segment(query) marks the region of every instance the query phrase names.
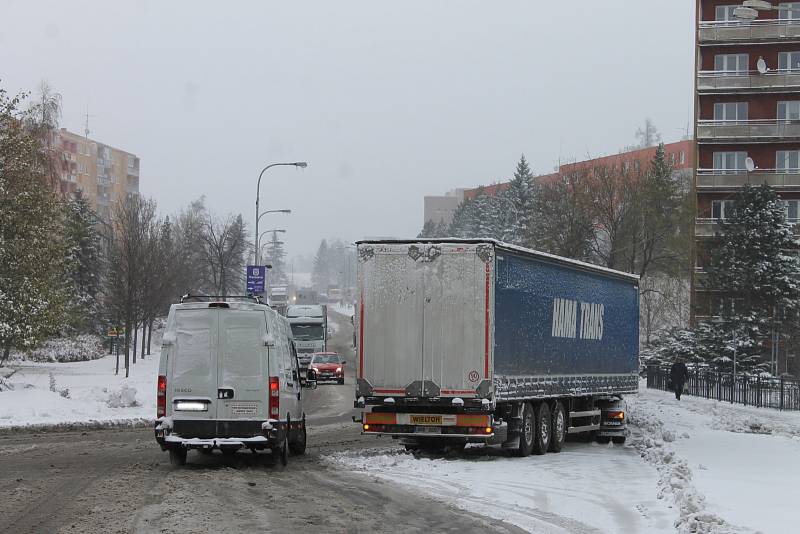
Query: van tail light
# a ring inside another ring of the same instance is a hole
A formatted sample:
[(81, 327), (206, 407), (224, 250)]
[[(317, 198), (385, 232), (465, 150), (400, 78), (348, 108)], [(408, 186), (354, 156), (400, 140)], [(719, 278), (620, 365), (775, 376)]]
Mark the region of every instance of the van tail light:
[(280, 409), (280, 390), (279, 377), (272, 376), (274, 377), (269, 377), (269, 417), (273, 419), (279, 419)]
[(157, 385), (157, 417), (161, 417), (166, 416), (166, 391), (167, 383), (166, 376), (162, 375), (159, 375)]

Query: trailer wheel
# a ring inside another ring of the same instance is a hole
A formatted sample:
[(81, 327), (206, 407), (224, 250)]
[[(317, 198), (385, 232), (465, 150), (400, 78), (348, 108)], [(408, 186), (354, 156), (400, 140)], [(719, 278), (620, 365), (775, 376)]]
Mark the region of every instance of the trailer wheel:
[(612, 437), (612, 442), (615, 444), (620, 445), (624, 445), (626, 441), (626, 436), (616, 436)]
[(534, 443), (535, 428), (536, 428), (533, 408), (530, 402), (524, 402), (522, 406), (521, 422), (519, 430), (519, 444), (516, 452), (519, 457), (526, 457), (530, 455), (533, 449)]
[(567, 419), (565, 410), (563, 405), (560, 401), (556, 401), (553, 408), (552, 417), (552, 435), (549, 450), (556, 453), (560, 452), (566, 439), (567, 431)]
[(541, 402), (536, 409), (536, 425), (533, 446), (533, 453), (539, 455), (545, 454), (548, 450), (550, 445), (552, 435), (551, 416), (550, 408), (546, 402)]

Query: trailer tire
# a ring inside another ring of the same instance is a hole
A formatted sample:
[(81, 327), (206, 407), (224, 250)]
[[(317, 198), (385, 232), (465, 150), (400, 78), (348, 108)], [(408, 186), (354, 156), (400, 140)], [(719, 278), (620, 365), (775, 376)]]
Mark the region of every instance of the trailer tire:
[(541, 402), (536, 409), (536, 425), (533, 444), (533, 453), (537, 455), (545, 454), (548, 451), (552, 437), (552, 423), (551, 412), (549, 406), (546, 402)]
[(530, 455), (534, 446), (536, 423), (533, 408), (530, 402), (524, 402), (521, 408), (521, 419), (519, 431), (519, 443), (516, 454), (521, 457), (526, 457)]
[(616, 436), (612, 437), (612, 442), (615, 444), (620, 445), (624, 445), (626, 441), (626, 436)]
[(567, 418), (563, 403), (556, 401), (553, 407), (552, 416), (552, 423), (551, 425), (552, 433), (549, 450), (552, 452), (557, 453), (561, 451), (567, 435)]

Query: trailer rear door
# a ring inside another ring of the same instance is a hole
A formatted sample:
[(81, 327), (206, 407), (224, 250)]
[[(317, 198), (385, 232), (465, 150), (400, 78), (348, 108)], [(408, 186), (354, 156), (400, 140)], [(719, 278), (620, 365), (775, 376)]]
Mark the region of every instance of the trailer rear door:
[(432, 243), (402, 244), (360, 244), (360, 272), (362, 288), (362, 300), (359, 311), (359, 376), (371, 386), (374, 395), (401, 395), (426, 397), (445, 396), (473, 397), (480, 391), (488, 394), (488, 383), (491, 379), (493, 278), (494, 258), (492, 246), (488, 244)]

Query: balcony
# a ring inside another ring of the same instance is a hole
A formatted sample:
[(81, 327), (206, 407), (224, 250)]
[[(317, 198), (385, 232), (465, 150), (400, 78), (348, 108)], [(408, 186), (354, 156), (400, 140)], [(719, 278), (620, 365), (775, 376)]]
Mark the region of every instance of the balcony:
[(800, 38), (800, 20), (792, 19), (777, 19), (773, 20), (756, 20), (748, 22), (740, 21), (701, 21), (699, 27), (699, 40), (701, 44), (746, 43)]
[(716, 93), (737, 92), (791, 92), (800, 91), (800, 70), (773, 70), (761, 75), (758, 71), (699, 71), (697, 77), (697, 88), (698, 92)]
[[(721, 219), (709, 218), (695, 218), (695, 237), (715, 237), (722, 234), (721, 224), (720, 226)], [(787, 218), (787, 222), (791, 224), (794, 235), (800, 235), (800, 220)]]
[(755, 186), (766, 184), (778, 189), (800, 189), (800, 169), (758, 169), (750, 173), (744, 170), (708, 169), (697, 169), (697, 176), (696, 185), (699, 190), (734, 190), (742, 187), (747, 184)]
[(719, 219), (709, 218), (697, 218), (695, 221), (695, 237), (714, 237), (720, 233), (720, 228)]
[(756, 141), (769, 142), (800, 139), (800, 121), (796, 120), (774, 119), (764, 120), (699, 120), (697, 127), (697, 141), (724, 142), (731, 142), (744, 141), (751, 142)]

